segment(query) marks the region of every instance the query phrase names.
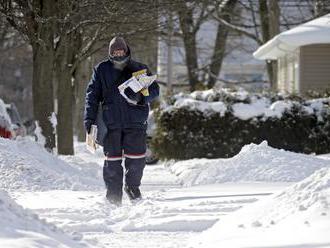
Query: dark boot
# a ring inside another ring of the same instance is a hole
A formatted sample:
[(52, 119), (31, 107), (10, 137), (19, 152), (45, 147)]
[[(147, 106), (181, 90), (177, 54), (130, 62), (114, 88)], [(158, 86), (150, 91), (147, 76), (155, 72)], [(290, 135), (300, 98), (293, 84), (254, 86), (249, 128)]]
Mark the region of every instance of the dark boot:
[(134, 187), (125, 185), (124, 189), (128, 196), (131, 201), (141, 200), (142, 198), (141, 193), (139, 187)]
[(121, 206), (122, 202), (122, 191), (117, 190), (117, 192), (112, 191), (114, 190), (107, 189), (106, 197), (107, 199), (110, 203), (111, 204), (118, 206)]
[(105, 163), (103, 169), (103, 175), (105, 183), (107, 190), (106, 197), (109, 201), (110, 203), (118, 206), (121, 205), (123, 191), (122, 193), (123, 179), (123, 169), (121, 165), (121, 161), (117, 160), (119, 161), (105, 161)]

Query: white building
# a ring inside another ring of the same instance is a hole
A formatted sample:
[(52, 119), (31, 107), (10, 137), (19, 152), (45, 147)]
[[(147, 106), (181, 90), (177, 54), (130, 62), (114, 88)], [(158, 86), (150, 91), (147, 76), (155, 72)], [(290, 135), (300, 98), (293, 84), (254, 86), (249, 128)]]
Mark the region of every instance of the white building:
[(330, 89), (330, 14), (323, 16), (279, 34), (262, 46), (253, 54), (255, 58), (262, 60), (278, 60), (278, 76), (277, 87), (281, 92), (298, 93), (303, 94), (311, 90), (319, 92), (323, 92)]

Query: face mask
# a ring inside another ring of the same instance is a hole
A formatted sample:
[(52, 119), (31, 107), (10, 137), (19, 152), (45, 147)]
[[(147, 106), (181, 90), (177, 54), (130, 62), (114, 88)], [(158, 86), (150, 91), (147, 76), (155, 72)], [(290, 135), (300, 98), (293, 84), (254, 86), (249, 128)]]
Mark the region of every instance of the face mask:
[(113, 63), (115, 68), (118, 69), (122, 70), (126, 65), (129, 59), (129, 56), (125, 55), (127, 56), (109, 56), (110, 61)]

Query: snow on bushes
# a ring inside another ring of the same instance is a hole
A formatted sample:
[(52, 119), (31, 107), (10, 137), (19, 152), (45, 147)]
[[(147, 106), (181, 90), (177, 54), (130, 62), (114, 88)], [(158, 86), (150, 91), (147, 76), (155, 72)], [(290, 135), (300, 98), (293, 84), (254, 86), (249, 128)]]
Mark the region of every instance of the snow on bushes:
[(254, 144), (247, 145), (243, 147), (239, 154), (232, 158), (224, 159), (194, 159), (175, 162), (167, 164), (172, 172), (180, 178), (182, 184), (187, 186), (205, 184), (209, 184), (229, 182), (253, 182), (257, 181), (272, 182), (297, 182), (309, 176), (317, 170), (324, 167), (330, 167), (330, 161), (313, 156), (295, 153), (283, 150), (273, 148), (267, 145), (266, 141), (258, 145)]
[(41, 146), (35, 142), (25, 139), (21, 139), (16, 141), (0, 138), (0, 188), (8, 191), (15, 190), (38, 190), (42, 191), (47, 190), (63, 189), (80, 190), (90, 190), (103, 188), (102, 177), (97, 173), (100, 172), (98, 165), (94, 164), (85, 164), (83, 169), (78, 165), (71, 163), (70, 164), (49, 153)]
[(230, 157), (236, 155), (244, 145), (252, 143), (259, 143), (265, 140), (273, 147), (286, 149), (290, 151), (308, 153), (330, 153), (330, 113), (329, 104), (330, 98), (325, 98), (306, 100), (296, 96), (285, 96), (278, 94), (249, 94), (244, 91), (232, 92), (226, 89), (218, 90), (197, 91), (190, 94), (178, 94), (174, 96), (172, 103), (162, 108), (156, 113), (157, 129), (153, 144), (156, 151), (161, 158), (172, 159), (185, 159), (206, 157), (211, 158)]
[(207, 248), (216, 247), (268, 247), (270, 242), (273, 247), (329, 247), (330, 213), (330, 168), (322, 168), (304, 180), (293, 185), (278, 194), (274, 195), (245, 207), (234, 213), (223, 218), (211, 228), (195, 239), (191, 243), (188, 247), (203, 247)]

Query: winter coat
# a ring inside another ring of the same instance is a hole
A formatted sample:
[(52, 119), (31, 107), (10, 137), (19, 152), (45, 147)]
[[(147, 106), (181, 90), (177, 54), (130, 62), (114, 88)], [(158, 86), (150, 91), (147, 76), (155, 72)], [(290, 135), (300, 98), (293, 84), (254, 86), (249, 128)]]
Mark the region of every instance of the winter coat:
[(132, 73), (143, 69), (147, 69), (147, 75), (151, 75), (151, 74), (147, 66), (131, 59), (123, 70), (116, 69), (110, 60), (103, 61), (94, 68), (92, 77), (87, 87), (86, 95), (84, 119), (85, 127), (91, 124), (95, 124), (99, 105), (101, 102), (102, 108), (102, 115), (104, 123), (108, 129), (123, 128), (146, 128), (149, 111), (149, 103), (159, 95), (159, 87), (156, 81), (149, 86), (149, 96), (142, 96), (142, 99), (139, 103), (139, 105), (135, 105), (128, 103), (118, 90), (118, 86), (127, 80), (132, 77)]

